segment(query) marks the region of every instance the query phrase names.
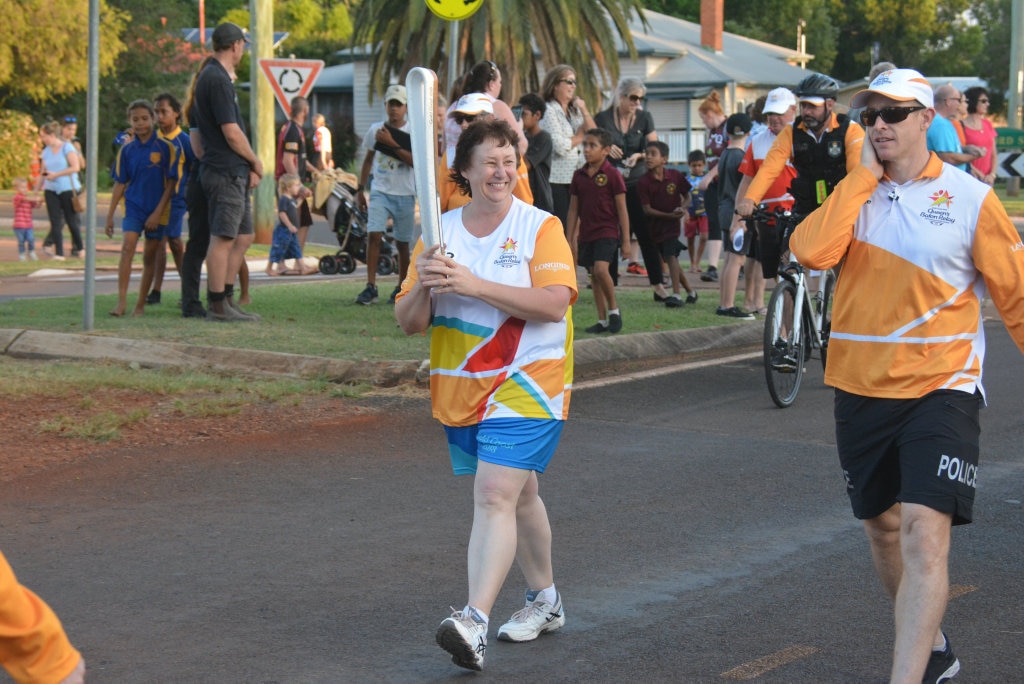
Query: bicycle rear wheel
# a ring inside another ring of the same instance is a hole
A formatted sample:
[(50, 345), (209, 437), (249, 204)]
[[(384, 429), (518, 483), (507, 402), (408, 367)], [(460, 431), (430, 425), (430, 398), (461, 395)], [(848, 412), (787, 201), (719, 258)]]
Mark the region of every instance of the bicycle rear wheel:
[(834, 290), (836, 282), (836, 276), (834, 270), (828, 269), (822, 276), (826, 278), (821, 305), (821, 361), (823, 370), (826, 369), (828, 348), (832, 314), (832, 303)]
[(795, 343), (793, 320), (797, 290), (796, 285), (783, 278), (775, 288), (769, 301), (767, 314), (765, 318), (763, 347), (765, 376), (770, 395), (777, 406), (783, 408), (790, 406), (796, 398), (802, 379), (805, 354), (805, 345), (799, 342)]

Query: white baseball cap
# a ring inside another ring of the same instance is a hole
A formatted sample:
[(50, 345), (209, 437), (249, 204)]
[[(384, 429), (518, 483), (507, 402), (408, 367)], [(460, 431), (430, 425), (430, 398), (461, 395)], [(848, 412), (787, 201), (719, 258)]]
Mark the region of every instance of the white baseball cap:
[(407, 102), (407, 92), (404, 85), (394, 84), (389, 86), (385, 93), (384, 100), (385, 103), (389, 102), (393, 100), (405, 105)]
[(458, 113), (469, 115), (477, 115), (483, 113), (493, 114), (493, 104), (486, 94), (477, 92), (464, 95), (458, 100), (451, 114)]
[(763, 109), (763, 114), (786, 114), (791, 107), (796, 105), (796, 99), (792, 91), (784, 87), (780, 87), (769, 92)]
[(867, 88), (856, 93), (851, 100), (850, 106), (856, 108), (865, 106), (870, 94), (879, 94), (900, 101), (916, 101), (928, 108), (934, 107), (934, 96), (931, 84), (918, 71), (911, 69), (893, 69), (881, 73), (873, 80)]

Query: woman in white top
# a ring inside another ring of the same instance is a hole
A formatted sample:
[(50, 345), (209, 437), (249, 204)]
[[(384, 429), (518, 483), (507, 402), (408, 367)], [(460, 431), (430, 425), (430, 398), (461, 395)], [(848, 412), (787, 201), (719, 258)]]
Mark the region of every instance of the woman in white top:
[(521, 121), (517, 120), (510, 107), (499, 98), (502, 90), (502, 73), (494, 62), (486, 60), (476, 64), (465, 74), (458, 97), (454, 97), (451, 105), (446, 112), (444, 130), (447, 158), (449, 165), (453, 162), (457, 143), (462, 130), (452, 116), (456, 104), (461, 96), (476, 93), (482, 93), (490, 100), (495, 118), (505, 120), (516, 131), (520, 138), (518, 145), (520, 155), (524, 155), (527, 147), (526, 139), (523, 133)]
[(332, 138), (330, 130), (326, 125), (326, 120), (323, 114), (317, 113), (313, 119), (314, 129), (314, 149), (316, 153), (314, 164), (318, 170), (334, 169)]
[(553, 151), (550, 176), (554, 213), (564, 224), (567, 218), (569, 203), (569, 188), (574, 172), (582, 165), (581, 146), (585, 131), (596, 127), (584, 101), (576, 95), (577, 82), (575, 69), (563, 64), (554, 67), (546, 74), (542, 89), (541, 96), (548, 105), (541, 122), (542, 128), (548, 132), (552, 139)]
[(40, 138), (44, 146), (41, 156), (41, 177), (43, 181), (44, 196), (51, 228), (47, 242), (52, 243), (55, 254), (54, 259), (64, 260), (63, 229), (65, 220), (72, 235), (72, 257), (80, 257), (83, 250), (83, 245), (79, 217), (73, 207), (73, 192), (81, 189), (77, 174), (81, 165), (79, 156), (74, 145), (61, 137), (61, 125), (55, 121), (43, 125), (40, 130)]

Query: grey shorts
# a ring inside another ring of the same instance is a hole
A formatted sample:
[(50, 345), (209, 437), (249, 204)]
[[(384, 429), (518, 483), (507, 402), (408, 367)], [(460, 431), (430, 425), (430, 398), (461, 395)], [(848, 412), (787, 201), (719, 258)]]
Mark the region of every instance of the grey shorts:
[(367, 232), (385, 232), (388, 218), (392, 218), (394, 239), (399, 242), (410, 243), (412, 240), (415, 221), (415, 212), (416, 200), (415, 196), (408, 196), (392, 195), (371, 190), (368, 202), (367, 223)]
[(201, 178), (202, 188), (207, 199), (210, 235), (233, 239), (241, 235), (253, 234), (254, 230), (251, 205), (249, 199), (248, 176), (239, 176), (204, 167)]
[(835, 401), (836, 437), (840, 460), (854, 514), (858, 519), (870, 519), (882, 514), (898, 502), (919, 504), (952, 515), (954, 525), (971, 523), (978, 469), (980, 428), (979, 417), (981, 396), (954, 390), (937, 390), (917, 399), (884, 399), (865, 397), (836, 390)]

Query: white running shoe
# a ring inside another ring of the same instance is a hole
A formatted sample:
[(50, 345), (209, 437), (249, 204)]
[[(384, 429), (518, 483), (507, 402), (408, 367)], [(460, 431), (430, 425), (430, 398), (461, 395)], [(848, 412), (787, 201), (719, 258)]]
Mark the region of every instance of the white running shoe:
[(478, 671), (482, 670), (486, 646), (486, 638), (487, 624), (476, 621), (470, 614), (454, 610), (452, 615), (441, 622), (436, 634), (436, 640), (439, 646), (452, 655), (452, 660), (454, 664), (467, 669)]
[(511, 616), (510, 620), (500, 627), (497, 634), (498, 639), (506, 641), (523, 642), (534, 640), (543, 633), (553, 631), (565, 625), (565, 617), (560, 595), (558, 594), (554, 606), (539, 596), (533, 601), (528, 600), (525, 606)]

